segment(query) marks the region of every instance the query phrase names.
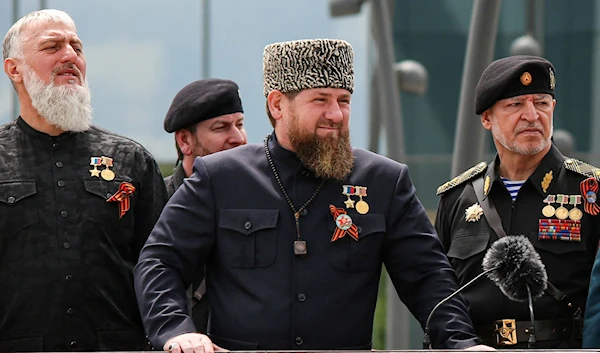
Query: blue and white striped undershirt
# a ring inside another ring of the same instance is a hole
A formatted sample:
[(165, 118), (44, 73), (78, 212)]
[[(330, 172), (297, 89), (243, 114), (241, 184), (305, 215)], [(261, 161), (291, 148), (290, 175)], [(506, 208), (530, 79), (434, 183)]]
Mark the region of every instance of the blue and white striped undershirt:
[(509, 192), (513, 201), (515, 201), (517, 197), (519, 191), (522, 186), (526, 180), (518, 181), (514, 181), (501, 177), (501, 179), (505, 186)]

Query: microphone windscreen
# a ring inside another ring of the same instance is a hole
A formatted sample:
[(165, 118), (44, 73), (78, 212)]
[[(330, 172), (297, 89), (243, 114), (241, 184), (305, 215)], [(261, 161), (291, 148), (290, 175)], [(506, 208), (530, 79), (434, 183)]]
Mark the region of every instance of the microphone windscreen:
[(494, 242), (485, 255), (482, 264), (484, 270), (492, 269), (497, 267), (497, 269), (490, 271), (487, 275), (500, 289), (508, 298), (514, 301), (524, 302), (528, 300), (527, 285), (531, 291), (532, 299), (534, 300), (542, 296), (547, 286), (548, 277), (544, 266), (539, 255), (527, 237), (523, 236), (505, 236)]

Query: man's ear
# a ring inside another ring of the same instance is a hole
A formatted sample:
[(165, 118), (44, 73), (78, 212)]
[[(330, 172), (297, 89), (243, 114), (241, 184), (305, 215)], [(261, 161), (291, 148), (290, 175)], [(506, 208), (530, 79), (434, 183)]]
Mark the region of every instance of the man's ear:
[(481, 116), (481, 122), (483, 126), (486, 130), (491, 130), (492, 128), (492, 123), (491, 121), (492, 117), (491, 108), (483, 112)]
[(282, 102), (284, 95), (281, 91), (274, 90), (269, 93), (267, 97), (267, 103), (272, 117), (276, 120), (280, 120), (283, 114), (282, 111)]
[(4, 70), (7, 75), (12, 82), (15, 83), (21, 83), (23, 80), (21, 73), (18, 67), (18, 60), (13, 58), (8, 58), (4, 60)]
[(181, 129), (176, 131), (175, 132), (175, 138), (178, 145), (180, 149), (184, 156), (187, 156), (192, 155), (192, 134), (189, 130), (185, 129)]

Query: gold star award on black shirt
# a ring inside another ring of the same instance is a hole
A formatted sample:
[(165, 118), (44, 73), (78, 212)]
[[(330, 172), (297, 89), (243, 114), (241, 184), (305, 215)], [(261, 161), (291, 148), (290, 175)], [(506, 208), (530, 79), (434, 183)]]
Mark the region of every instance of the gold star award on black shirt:
[(88, 171), (91, 173), (91, 177), (99, 177), (100, 175), (100, 170), (97, 169), (98, 166), (102, 165), (102, 162), (101, 157), (90, 157), (90, 165), (91, 165), (95, 168)]
[(103, 156), (102, 157), (102, 165), (104, 165), (107, 167), (101, 172), (101, 176), (105, 181), (110, 181), (114, 180), (115, 176), (115, 173), (109, 168), (113, 166), (113, 159), (109, 157)]
[(358, 213), (362, 214), (366, 214), (369, 210), (369, 206), (367, 202), (362, 199), (367, 196), (367, 187), (361, 186), (355, 186), (356, 191), (355, 196), (359, 196), (360, 200), (356, 203), (355, 207)]
[(350, 196), (355, 194), (355, 187), (351, 185), (344, 185), (343, 184), (342, 189), (343, 187), (342, 194), (348, 197), (346, 201), (344, 201), (346, 208), (354, 208), (355, 201), (350, 198)]

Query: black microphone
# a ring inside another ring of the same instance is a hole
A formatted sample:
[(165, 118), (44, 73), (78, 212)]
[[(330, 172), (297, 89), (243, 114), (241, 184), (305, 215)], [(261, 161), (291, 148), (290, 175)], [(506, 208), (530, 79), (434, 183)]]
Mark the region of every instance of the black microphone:
[(484, 275), (488, 274), (493, 271), (498, 269), (497, 267), (493, 267), (486, 270), (478, 275), (461, 287), (442, 300), (437, 304), (433, 308), (428, 316), (424, 329), (423, 349), (430, 349), (430, 344), (429, 325), (433, 315), (439, 307), (447, 302), (459, 293), (468, 287), (475, 282)]
[(484, 256), (483, 265), (484, 272), (481, 273), (438, 303), (430, 312), (426, 322), (424, 330), (423, 349), (430, 349), (429, 323), (434, 313), (441, 306), (485, 275), (498, 285), (503, 293), (512, 300), (527, 301), (531, 290), (530, 315), (532, 319), (532, 328), (529, 340), (535, 340), (533, 333), (533, 310), (532, 301), (542, 296), (546, 288), (547, 276), (544, 266), (539, 255), (526, 237), (522, 236), (506, 236), (493, 243)]
[(533, 307), (533, 301), (541, 297), (546, 289), (548, 277), (543, 263), (539, 255), (526, 236), (505, 236), (494, 242), (485, 255), (482, 264), (484, 271), (489, 277), (509, 299), (519, 302), (528, 302), (531, 322), (530, 335), (528, 343), (529, 348), (535, 348), (535, 321)]

